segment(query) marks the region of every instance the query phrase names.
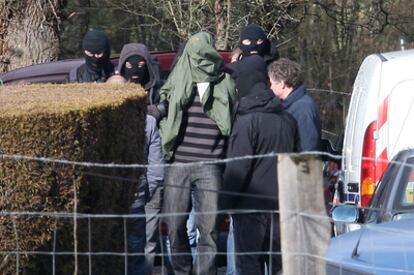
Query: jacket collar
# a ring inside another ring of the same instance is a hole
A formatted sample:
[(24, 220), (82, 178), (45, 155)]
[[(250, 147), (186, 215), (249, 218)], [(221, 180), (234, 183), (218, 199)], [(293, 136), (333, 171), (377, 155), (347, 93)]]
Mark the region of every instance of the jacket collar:
[(282, 101), (282, 103), (285, 108), (289, 108), (292, 104), (298, 100), (303, 96), (306, 94), (306, 90), (303, 84), (296, 88), (290, 93), (286, 99)]

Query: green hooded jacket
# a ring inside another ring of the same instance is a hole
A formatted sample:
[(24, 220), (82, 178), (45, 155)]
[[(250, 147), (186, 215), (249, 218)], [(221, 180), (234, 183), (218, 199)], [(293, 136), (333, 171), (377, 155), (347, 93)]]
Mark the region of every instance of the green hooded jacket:
[(169, 102), (168, 116), (160, 121), (160, 134), (166, 160), (171, 160), (175, 149), (175, 144), (181, 125), (183, 113), (183, 108), (187, 105), (193, 90), (198, 83), (209, 82), (210, 84), (201, 101), (205, 112), (217, 125), (223, 136), (229, 136), (231, 131), (232, 115), (232, 110), (235, 100), (235, 90), (234, 83), (230, 76), (221, 70), (223, 59), (214, 46), (214, 41), (210, 34), (203, 32), (199, 32), (189, 39), (179, 60), (160, 91), (160, 95), (161, 101), (166, 100)]

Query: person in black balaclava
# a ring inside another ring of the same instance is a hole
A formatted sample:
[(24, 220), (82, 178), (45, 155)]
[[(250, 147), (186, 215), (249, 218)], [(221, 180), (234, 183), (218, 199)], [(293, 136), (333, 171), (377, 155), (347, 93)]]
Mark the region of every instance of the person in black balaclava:
[(70, 72), (69, 79), (70, 82), (105, 82), (107, 78), (114, 73), (114, 65), (110, 61), (110, 44), (108, 39), (104, 32), (96, 30), (94, 30), (86, 33), (83, 39), (82, 47), (84, 54), (85, 59), (85, 63), (75, 68)]
[(144, 85), (149, 81), (149, 75), (147, 66), (145, 58), (139, 55), (132, 55), (126, 59), (125, 64), (121, 73), (128, 81), (139, 84)]
[[(252, 23), (241, 30), (238, 48), (234, 49), (232, 53), (232, 61), (224, 66), (224, 71), (230, 74), (236, 83), (236, 89), (238, 97), (233, 110), (239, 110), (240, 99), (247, 96), (247, 92), (251, 90), (245, 87), (251, 87), (244, 82), (247, 75), (249, 80), (260, 82), (264, 77), (266, 82), (267, 65), (274, 60), (278, 59), (279, 55), (276, 46), (272, 49), (270, 41), (268, 40), (264, 31), (259, 25)], [(235, 262), (233, 226), (231, 218), (230, 223), (227, 247), (227, 274), (240, 274), (236, 270)], [(237, 83), (243, 83), (243, 85), (237, 85)], [(242, 74), (244, 77), (239, 78)]]
[(279, 54), (277, 48), (271, 47), (271, 44), (266, 35), (264, 31), (258, 24), (252, 23), (247, 26), (242, 30), (240, 34), (239, 47), (242, 52), (242, 57), (246, 57), (252, 55), (258, 55), (264, 58), (267, 64), (279, 58)]
[(130, 43), (123, 46), (120, 54), (119, 61), (115, 74), (119, 74), (124, 77), (127, 81), (142, 85), (145, 90), (148, 94), (148, 101), (147, 112), (158, 121), (164, 116), (166, 115), (167, 109), (167, 102), (159, 102), (159, 93), (158, 91), (162, 83), (159, 72), (159, 64), (152, 58), (148, 49), (143, 43)]
[[(146, 150), (148, 163), (150, 165), (147, 170), (145, 180), (149, 189), (146, 195), (137, 197), (132, 207), (133, 214), (146, 214), (146, 219), (143, 227), (141, 218), (131, 219), (134, 224), (134, 229), (128, 232), (128, 245), (131, 253), (141, 253), (145, 245), (145, 273), (142, 269), (143, 260), (140, 256), (128, 258), (128, 274), (152, 274), (157, 247), (161, 240), (159, 235), (160, 217), (162, 206), (163, 180), (164, 174), (163, 159), (157, 124), (161, 117), (165, 116), (167, 111), (167, 102), (159, 103), (159, 88), (161, 84), (159, 73), (159, 63), (151, 57), (149, 50), (143, 43), (128, 43), (123, 46), (119, 58), (119, 62), (116, 70), (116, 74), (121, 76), (128, 82), (135, 83), (141, 85), (147, 93), (147, 122), (146, 126), (147, 144)], [(171, 265), (166, 258), (168, 274), (172, 272)], [(145, 234), (141, 233), (144, 226)], [(109, 81), (115, 77), (114, 75)]]
[(239, 46), (242, 51), (243, 56), (245, 57), (250, 55), (257, 54), (263, 57), (267, 53), (264, 51), (268, 50), (269, 46), (267, 45), (268, 41), (264, 31), (259, 25), (252, 23), (247, 26), (241, 31), (240, 36)]

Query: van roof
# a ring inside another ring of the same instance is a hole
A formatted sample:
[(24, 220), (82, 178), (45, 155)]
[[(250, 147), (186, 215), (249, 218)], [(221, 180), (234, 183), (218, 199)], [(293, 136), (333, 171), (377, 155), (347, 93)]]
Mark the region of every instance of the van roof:
[(414, 49), (410, 49), (412, 50), (397, 51), (389, 52), (378, 54), (379, 58), (383, 61), (395, 60), (399, 59), (414, 58)]

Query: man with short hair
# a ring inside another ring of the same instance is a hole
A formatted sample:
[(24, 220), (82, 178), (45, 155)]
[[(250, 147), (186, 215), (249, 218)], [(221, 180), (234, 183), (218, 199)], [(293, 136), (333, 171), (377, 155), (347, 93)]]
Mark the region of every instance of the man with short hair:
[(79, 66), (74, 68), (70, 71), (69, 78), (69, 82), (105, 82), (114, 72), (114, 66), (110, 60), (110, 44), (109, 40), (104, 32), (97, 30), (93, 30), (87, 32), (83, 39), (82, 46), (83, 52), (85, 59), (85, 63)]
[(308, 95), (304, 85), (303, 84), (303, 78), (301, 66), (297, 63), (286, 58), (282, 58), (271, 63), (268, 67), (268, 73), (270, 80), (272, 90), (275, 95), (280, 98), (285, 109), (288, 112), (296, 119), (298, 126), (301, 149), (301, 151), (319, 151), (321, 142), (321, 130), (319, 109), (312, 97)]

